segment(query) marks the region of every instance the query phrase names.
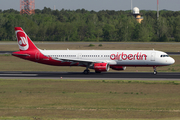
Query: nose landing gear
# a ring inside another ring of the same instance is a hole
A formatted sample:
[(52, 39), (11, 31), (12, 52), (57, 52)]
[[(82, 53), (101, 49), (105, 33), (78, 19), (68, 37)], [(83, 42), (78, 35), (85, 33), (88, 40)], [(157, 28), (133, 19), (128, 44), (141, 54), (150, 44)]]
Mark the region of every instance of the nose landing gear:
[(156, 75), (157, 74), (156, 67), (156, 66), (153, 67), (154, 71), (153, 74)]

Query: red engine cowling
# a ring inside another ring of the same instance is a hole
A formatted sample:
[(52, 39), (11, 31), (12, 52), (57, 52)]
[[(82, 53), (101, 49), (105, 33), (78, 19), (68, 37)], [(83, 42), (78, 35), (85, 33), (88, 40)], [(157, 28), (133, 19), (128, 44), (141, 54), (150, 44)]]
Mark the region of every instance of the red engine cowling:
[(109, 71), (109, 64), (107, 63), (94, 63), (94, 70), (97, 72), (105, 72)]
[(118, 71), (122, 70), (125, 70), (127, 68), (124, 66), (112, 66), (110, 67), (114, 70), (120, 70)]

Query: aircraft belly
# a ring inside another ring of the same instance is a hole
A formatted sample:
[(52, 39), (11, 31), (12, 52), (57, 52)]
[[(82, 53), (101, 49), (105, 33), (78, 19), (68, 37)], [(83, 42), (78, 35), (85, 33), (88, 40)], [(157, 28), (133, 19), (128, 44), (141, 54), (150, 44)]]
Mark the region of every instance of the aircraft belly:
[(122, 65), (134, 65), (132, 66), (137, 65), (147, 65), (147, 63), (146, 62), (142, 60), (138, 61), (133, 61), (127, 60), (125, 61), (118, 61), (117, 64)]

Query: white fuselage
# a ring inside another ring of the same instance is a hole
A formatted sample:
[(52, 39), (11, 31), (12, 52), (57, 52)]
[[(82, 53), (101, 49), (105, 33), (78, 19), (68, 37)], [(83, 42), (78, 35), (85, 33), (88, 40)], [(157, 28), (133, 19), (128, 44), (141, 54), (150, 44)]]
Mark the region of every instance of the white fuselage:
[(46, 56), (59, 59), (59, 60), (64, 59), (68, 59), (70, 62), (71, 58), (73, 61), (74, 59), (82, 61), (88, 61), (90, 60), (96, 62), (104, 62), (110, 64), (108, 65), (113, 65), (132, 66), (164, 66), (173, 64), (175, 61), (174, 59), (170, 57), (164, 52), (152, 50), (40, 50), (40, 52)]

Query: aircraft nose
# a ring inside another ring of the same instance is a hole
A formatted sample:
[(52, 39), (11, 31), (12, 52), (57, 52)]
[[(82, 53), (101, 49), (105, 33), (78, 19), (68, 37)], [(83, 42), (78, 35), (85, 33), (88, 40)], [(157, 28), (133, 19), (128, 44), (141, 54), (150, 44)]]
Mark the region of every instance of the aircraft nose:
[(171, 57), (170, 63), (173, 64), (175, 63), (175, 60), (172, 58)]

